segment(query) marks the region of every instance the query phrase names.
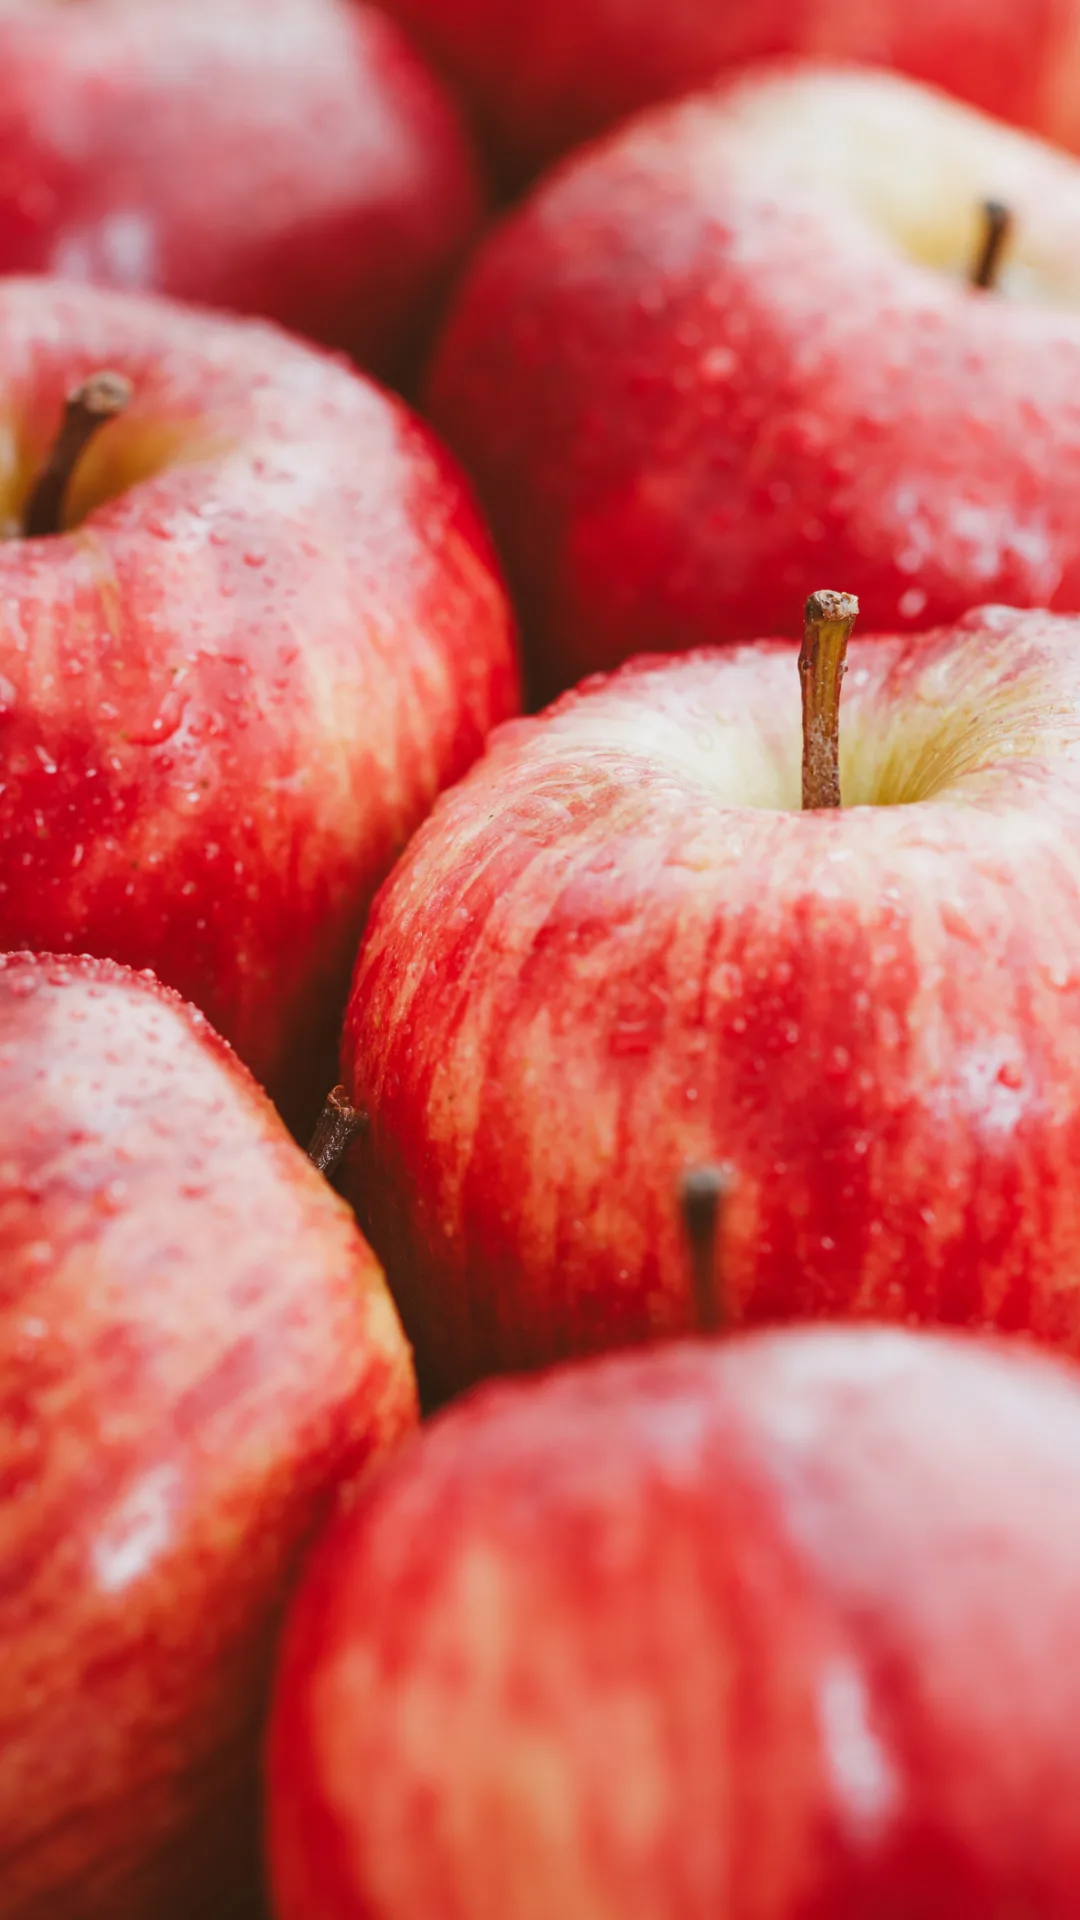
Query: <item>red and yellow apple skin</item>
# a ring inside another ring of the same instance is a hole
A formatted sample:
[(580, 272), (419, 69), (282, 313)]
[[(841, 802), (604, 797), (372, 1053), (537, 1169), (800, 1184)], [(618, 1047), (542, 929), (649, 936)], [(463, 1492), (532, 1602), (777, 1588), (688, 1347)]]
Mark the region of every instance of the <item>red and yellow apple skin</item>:
[[(642, 650), (672, 650), (783, 630), (814, 580), (831, 579), (860, 597), (865, 627), (884, 630), (949, 622), (980, 602), (1080, 609), (1080, 271), (1080, 164), (934, 93), (888, 75), (788, 64), (742, 75), (703, 99), (657, 112), (566, 164), (482, 246), (466, 277), (430, 374), (429, 409), (476, 479), (517, 591), (538, 685), (549, 693)], [(965, 284), (980, 249), (980, 204), (990, 196), (1012, 206), (1015, 226), (994, 293)]]
[(370, 1480), (318, 1548), (287, 1629), (270, 1744), (270, 1849), (278, 1920), (456, 1920), (791, 1920), (982, 1920), (993, 1912), (1072, 1920), (1080, 1881), (1080, 1681), (1072, 1655), (1080, 1596), (1080, 1389), (1071, 1368), (1019, 1348), (885, 1329), (820, 1329), (669, 1348), (566, 1369), (542, 1380), (489, 1386), (447, 1413)]
[(163, 1920), (248, 1913), (257, 1882), (257, 1748), (270, 1655), (283, 1599), (305, 1544), (342, 1487), (413, 1424), (416, 1397), (409, 1353), (377, 1264), (346, 1209), (299, 1151), (248, 1074), (197, 1013), (154, 982), (103, 961), (0, 955), (0, 1904), (5, 1920)]
[(1035, 0), (1020, 10), (1009, 0), (843, 0), (730, 0), (675, 0), (660, 8), (651, 0), (547, 0), (543, 6), (522, 7), (511, 0), (382, 0), (382, 4), (419, 38), (469, 98), (491, 151), (511, 178), (521, 179), (556, 155), (642, 107), (708, 83), (724, 68), (777, 54), (855, 60), (896, 68), (1069, 147), (1080, 147), (1080, 11), (1075, 0)]
[(1080, 1153), (1080, 621), (985, 608), (956, 630), (852, 642), (841, 714), (841, 810), (801, 813), (797, 649), (783, 641), (636, 663), (497, 733), (484, 759), (435, 809), (376, 902), (359, 956), (343, 1043), (342, 1072), (371, 1126), (353, 1150), (349, 1187), (398, 1298), (427, 1393), (434, 1399), (486, 1374), (678, 1332), (696, 1324), (675, 1198), (684, 1169), (720, 1161), (733, 1170), (722, 1257), (725, 1316), (733, 1323), (842, 1315), (1021, 1329), (1080, 1353), (1080, 1224), (1073, 1173)]
[(131, 377), (136, 399), (84, 455), (70, 500), (75, 526), (59, 538), (0, 541), (0, 945), (100, 953), (155, 972), (201, 1006), (292, 1118), (306, 1123), (334, 1076), (337, 1035), (357, 940), (371, 896), (442, 785), (466, 771), (492, 724), (516, 709), (516, 669), (510, 617), (486, 539), (459, 474), (423, 426), (364, 379), (268, 327), (191, 312), (151, 299), (27, 280), (0, 284), (0, 363), (4, 387), (0, 509), (14, 520), (72, 384), (101, 365)]
[(481, 212), (480, 190), (464, 134), (449, 99), (398, 28), (370, 8), (330, 0), (81, 0), (78, 6), (18, 0), (0, 12), (0, 271), (46, 273), (264, 315), (352, 354), (382, 374), (405, 368)]

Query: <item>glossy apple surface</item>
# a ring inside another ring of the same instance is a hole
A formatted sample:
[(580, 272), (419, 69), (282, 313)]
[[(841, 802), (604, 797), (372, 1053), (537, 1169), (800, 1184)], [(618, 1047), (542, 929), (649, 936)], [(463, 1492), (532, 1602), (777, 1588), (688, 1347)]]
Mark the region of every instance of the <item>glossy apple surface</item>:
[(261, 325), (216, 318), (150, 299), (19, 279), (0, 284), (0, 515), (16, 537), (23, 503), (70, 386), (103, 365), (129, 375), (136, 398), (85, 453), (69, 497), (72, 526), (59, 538), (0, 540), (0, 946), (96, 952), (154, 971), (204, 1009), (289, 1114), (305, 1124), (334, 1076), (334, 1048), (357, 938), (372, 894), (441, 786), (466, 770), (492, 724), (517, 704), (510, 617), (483, 532), (458, 474), (427, 431), (396, 402), (331, 360)]
[[(705, 100), (660, 111), (568, 163), (482, 246), (453, 312), (430, 379), (432, 413), (476, 478), (519, 594), (538, 684), (552, 691), (642, 650), (682, 648), (782, 630), (814, 581), (829, 577), (860, 597), (864, 627), (883, 629), (948, 622), (982, 601), (1080, 608), (1080, 407), (1080, 165), (927, 90), (891, 77), (793, 64), (739, 77)], [(996, 291), (983, 293), (964, 282), (980, 248), (980, 203), (1004, 200), (1015, 216)]]
[(1080, 1881), (1080, 1687), (1072, 1654), (1080, 1595), (1080, 1556), (1073, 1519), (1080, 1494), (1080, 1387), (1072, 1370), (1021, 1350), (878, 1329), (801, 1332), (670, 1348), (484, 1389), (433, 1424), (371, 1480), (319, 1549), (289, 1624), (277, 1688), (270, 1761), (270, 1837), (279, 1920), (534, 1920), (547, 1912), (571, 1920), (979, 1920), (1006, 1913), (1072, 1920)]
[(683, 1330), (696, 1324), (674, 1195), (684, 1168), (726, 1162), (734, 1173), (721, 1261), (726, 1316), (733, 1322), (848, 1315), (1023, 1329), (1080, 1353), (1080, 1235), (1072, 1174), (1080, 1139), (1080, 621), (987, 608), (954, 631), (852, 642), (840, 718), (841, 809), (801, 813), (797, 649), (783, 641), (635, 663), (566, 697), (545, 715), (504, 728), (467, 779), (443, 798), (378, 899), (359, 955), (344, 1039), (343, 1074), (372, 1124), (352, 1152), (351, 1189), (399, 1301), (428, 1393), (441, 1396), (485, 1374)]
[(1080, 13), (1075, 0), (1038, 0), (1020, 9), (1006, 0), (745, 0), (673, 0), (660, 8), (649, 0), (547, 0), (543, 6), (522, 7), (511, 0), (382, 0), (388, 10), (417, 35), (469, 98), (494, 156), (513, 179), (522, 177), (567, 148), (642, 107), (709, 82), (724, 68), (769, 56), (790, 54), (874, 63), (899, 69), (1067, 146), (1080, 147)]
[(343, 0), (149, 0), (12, 0), (0, 10), (0, 271), (39, 272), (261, 314), (351, 353), (380, 372), (398, 372), (409, 361), (447, 276), (480, 217), (480, 192), (466, 141), (451, 101), (400, 31), (373, 9)]
[(6, 1920), (221, 1920), (253, 1909), (257, 1855), (256, 1754), (268, 1663), (282, 1603), (305, 1544), (340, 1488), (413, 1422), (415, 1395), (409, 1354), (378, 1267), (349, 1214), (294, 1144), (250, 1077), (197, 1013), (153, 982), (105, 961), (0, 955), (0, 1802), (0, 1908)]

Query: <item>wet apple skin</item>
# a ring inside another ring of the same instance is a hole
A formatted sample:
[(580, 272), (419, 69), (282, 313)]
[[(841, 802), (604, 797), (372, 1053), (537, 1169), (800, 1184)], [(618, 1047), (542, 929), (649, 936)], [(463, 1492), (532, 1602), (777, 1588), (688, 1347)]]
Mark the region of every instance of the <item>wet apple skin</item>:
[(1080, 1577), (1074, 1530), (1080, 1408), (1073, 1374), (1022, 1346), (885, 1330), (829, 1328), (668, 1347), (482, 1388), (436, 1420), (369, 1481), (317, 1550), (285, 1633), (269, 1750), (270, 1850), (279, 1920), (520, 1920), (544, 1909), (595, 1920), (877, 1920), (883, 1915), (968, 1920), (1014, 1904), (1052, 1920), (1074, 1912), (1080, 1848), (1070, 1805), (1078, 1785), (1077, 1684), (1069, 1655)]
[(197, 1013), (149, 979), (97, 960), (0, 955), (0, 1637), (0, 1884), (10, 1920), (110, 1920), (255, 1911), (257, 1736), (278, 1616), (304, 1546), (342, 1487), (405, 1432), (416, 1416), (410, 1354), (374, 1258), (345, 1209), (296, 1147), (246, 1071)]
[(153, 300), (18, 280), (0, 288), (0, 347), (16, 449), (7, 487), (12, 502), (48, 443), (67, 387), (104, 364), (129, 374), (137, 398), (87, 455), (73, 505), (90, 511), (62, 538), (0, 541), (0, 942), (52, 951), (92, 951), (155, 971), (206, 1012), (296, 1124), (307, 1127), (334, 1075), (336, 1033), (357, 938), (372, 894), (441, 786), (464, 772), (492, 725), (517, 707), (516, 663), (509, 608), (466, 486), (430, 434), (397, 402), (345, 368), (261, 325), (222, 320)]
[[(741, 95), (819, 85), (813, 64), (786, 63), (734, 77), (702, 99), (658, 110), (566, 160), (480, 244), (458, 290), (428, 376), (426, 407), (475, 480), (516, 594), (536, 690), (545, 698), (640, 651), (678, 650), (793, 629), (806, 593), (823, 583), (858, 594), (864, 631), (936, 626), (988, 601), (1069, 611), (1080, 607), (1080, 554), (1073, 503), (1080, 487), (1080, 312), (973, 293), (957, 274), (927, 271), (853, 206), (854, 191), (821, 192), (771, 168), (776, 141), (756, 128), (727, 129)], [(1004, 128), (999, 164), (989, 162), (971, 197), (1018, 192), (1060, 221), (1059, 256), (1074, 258), (1080, 235), (1080, 166), (1038, 147), (1019, 162)], [(859, 142), (851, 142), (851, 186), (858, 177)], [(913, 90), (912, 144), (922, 138)]]
[(40, 272), (262, 315), (354, 355), (361, 364), (387, 376), (408, 370), (448, 278), (482, 214), (481, 187), (464, 131), (449, 97), (397, 27), (369, 7), (337, 0), (224, 1), (85, 0), (77, 7), (31, 3), (0, 15), (0, 269), (9, 273)]
[[(1075, 859), (1080, 788), (1080, 657), (1074, 620), (997, 608), (933, 634), (853, 640), (841, 709), (841, 786), (855, 803), (827, 813), (799, 813), (799, 700), (794, 642), (638, 660), (497, 733), (484, 759), (438, 805), (376, 901), (359, 955), (343, 1040), (342, 1075), (372, 1123), (351, 1152), (348, 1188), (390, 1278), (432, 1400), (488, 1374), (688, 1330), (695, 1314), (675, 1194), (686, 1167), (726, 1162), (733, 1174), (722, 1252), (723, 1312), (733, 1324), (842, 1315), (1027, 1330), (1074, 1353), (1080, 1349), (1079, 1243), (1071, 1170), (1080, 1147), (1080, 878)], [(866, 804), (882, 766), (913, 780), (970, 744), (975, 760), (938, 794), (911, 804)]]

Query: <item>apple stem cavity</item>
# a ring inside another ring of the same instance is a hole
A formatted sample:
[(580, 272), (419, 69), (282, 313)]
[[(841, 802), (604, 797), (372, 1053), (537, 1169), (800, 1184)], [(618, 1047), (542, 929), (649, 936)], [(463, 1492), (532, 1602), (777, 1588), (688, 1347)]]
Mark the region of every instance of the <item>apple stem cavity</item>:
[(682, 1179), (680, 1197), (683, 1228), (688, 1249), (693, 1290), (696, 1326), (701, 1333), (721, 1331), (726, 1319), (722, 1291), (718, 1281), (718, 1254), (721, 1238), (723, 1204), (732, 1187), (730, 1170), (722, 1166), (704, 1165), (689, 1170)]
[(89, 444), (103, 426), (126, 410), (132, 398), (132, 384), (124, 375), (105, 369), (92, 375), (68, 394), (62, 422), (31, 492), (24, 512), (22, 530), (25, 537), (35, 538), (55, 535), (63, 529), (65, 498), (75, 467)]
[(980, 249), (971, 272), (970, 283), (974, 289), (992, 290), (996, 284), (1004, 249), (1012, 227), (1012, 213), (1004, 203), (988, 198), (981, 206), (983, 229)]
[(804, 638), (798, 662), (802, 694), (802, 806), (805, 811), (838, 808), (841, 804), (839, 772), (839, 702), (848, 640), (859, 609), (855, 596), (822, 589), (808, 597), (805, 608)]
[(344, 1158), (352, 1142), (367, 1125), (367, 1116), (349, 1102), (345, 1087), (340, 1085), (330, 1091), (315, 1127), (308, 1149), (308, 1156), (318, 1170), (330, 1180)]

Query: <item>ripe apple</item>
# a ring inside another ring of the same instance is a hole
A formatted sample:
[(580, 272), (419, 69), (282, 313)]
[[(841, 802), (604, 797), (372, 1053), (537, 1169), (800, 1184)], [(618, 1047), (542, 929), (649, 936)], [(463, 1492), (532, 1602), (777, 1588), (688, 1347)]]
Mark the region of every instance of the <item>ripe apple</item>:
[(268, 1102), (200, 1015), (152, 980), (103, 961), (0, 955), (0, 1856), (0, 1908), (6, 1920), (174, 1920), (248, 1913), (257, 1883), (256, 1753), (270, 1653), (284, 1596), (310, 1534), (341, 1487), (412, 1425), (416, 1403), (409, 1354), (378, 1268), (346, 1209), (289, 1138)]
[[(933, 93), (891, 76), (792, 64), (739, 77), (706, 98), (656, 113), (568, 164), (495, 234), (468, 275), (431, 375), (432, 411), (475, 475), (520, 594), (540, 684), (552, 690), (646, 648), (671, 650), (782, 629), (810, 579), (833, 576), (857, 593), (871, 629), (949, 622), (982, 600), (1080, 609), (1080, 165)], [(1006, 202), (1013, 219), (995, 291), (974, 290), (985, 201)]]
[(447, 276), (480, 217), (480, 195), (473, 163), (454, 106), (397, 27), (370, 8), (329, 0), (83, 0), (76, 6), (19, 0), (0, 9), (0, 271), (41, 272), (263, 314), (342, 349), (381, 372), (401, 372), (426, 327)]
[(855, 60), (892, 66), (1073, 148), (1080, 148), (1080, 9), (1075, 0), (1047, 0), (1021, 9), (1008, 0), (819, 0), (674, 0), (661, 8), (649, 0), (546, 0), (543, 6), (524, 7), (511, 0), (382, 0), (389, 10), (423, 42), (469, 97), (491, 150), (511, 178), (522, 178), (551, 158), (641, 107), (701, 85), (729, 66), (781, 53)]
[(466, 770), (492, 723), (516, 708), (516, 675), (510, 617), (486, 539), (458, 473), (424, 427), (363, 378), (266, 326), (190, 312), (161, 300), (15, 279), (0, 284), (0, 369), (5, 399), (0, 454), (0, 517), (17, 537), (51, 473), (46, 451), (70, 387), (98, 369), (125, 376), (132, 404), (107, 424), (75, 464), (61, 537), (0, 540), (0, 945), (100, 953), (154, 971), (205, 1010), (297, 1124), (305, 1124), (329, 1082), (350, 967), (370, 897), (442, 785)]
[(1080, 1225), (1072, 1170), (1080, 1158), (1080, 620), (985, 608), (951, 630), (852, 642), (838, 750), (842, 807), (800, 811), (799, 697), (794, 647), (780, 641), (639, 661), (498, 732), (481, 762), (437, 807), (378, 898), (360, 952), (343, 1041), (343, 1081), (370, 1124), (351, 1149), (348, 1185), (394, 1289), (431, 1399), (487, 1374), (683, 1330), (696, 1324), (671, 1192), (683, 1167), (726, 1162), (733, 1177), (725, 1238), (726, 1312), (733, 1323), (845, 1315), (1024, 1329), (1080, 1354)]
[(291, 1617), (278, 1676), (270, 1749), (270, 1851), (279, 1920), (539, 1920), (809, 1920), (985, 1920), (989, 1914), (1072, 1920), (1080, 1887), (1080, 1685), (1073, 1653), (1080, 1596), (1080, 1385), (1072, 1368), (1015, 1347), (885, 1329), (815, 1329), (671, 1347), (564, 1369), (539, 1381), (494, 1384), (448, 1412), (371, 1478), (319, 1547)]

